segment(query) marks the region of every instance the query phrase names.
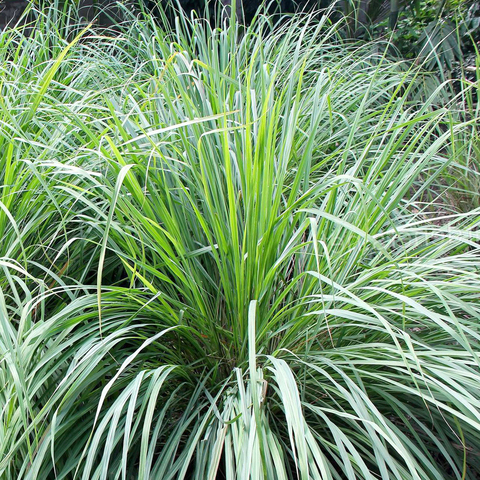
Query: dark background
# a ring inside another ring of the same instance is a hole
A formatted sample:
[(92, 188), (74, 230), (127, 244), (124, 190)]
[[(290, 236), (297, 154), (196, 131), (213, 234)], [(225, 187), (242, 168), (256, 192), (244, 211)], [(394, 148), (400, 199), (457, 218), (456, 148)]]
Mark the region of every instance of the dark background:
[(26, 0), (0, 0), (0, 29), (4, 29), (9, 22), (16, 23), (21, 13), (25, 8), (29, 2)]
[[(105, 10), (100, 14), (99, 23), (107, 26), (119, 21), (121, 21), (121, 12), (114, 6), (117, 0), (79, 0), (79, 6), (81, 15), (90, 20), (100, 11)], [(0, 0), (0, 29), (4, 29), (7, 24), (14, 25), (19, 19), (22, 13), (28, 4), (29, 0)], [(292, 12), (306, 7), (323, 6), (328, 5), (329, 0), (278, 0), (277, 6), (284, 12)], [(261, 2), (252, 0), (243, 0), (243, 8), (245, 16), (245, 21), (248, 22), (256, 11)], [(204, 5), (204, 0), (180, 0), (181, 5), (185, 10), (190, 11), (195, 8), (198, 11), (203, 11)], [(156, 2), (149, 0), (123, 0), (132, 8), (138, 7), (140, 3), (145, 7), (149, 9), (154, 9)], [(225, 5), (229, 3), (229, 0), (219, 0)], [(169, 0), (165, 0), (161, 3), (167, 4)], [(48, 0), (44, 2), (48, 5)], [(237, 0), (238, 3), (242, 0)]]

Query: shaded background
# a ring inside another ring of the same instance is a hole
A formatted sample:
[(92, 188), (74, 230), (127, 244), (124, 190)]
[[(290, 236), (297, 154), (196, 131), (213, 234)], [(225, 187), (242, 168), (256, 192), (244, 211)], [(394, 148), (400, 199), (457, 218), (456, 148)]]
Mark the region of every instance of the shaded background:
[(16, 23), (22, 12), (28, 4), (28, 0), (0, 0), (0, 29), (4, 29), (9, 22)]
[[(121, 10), (116, 7), (117, 0), (79, 0), (78, 3), (81, 15), (90, 20), (100, 11), (99, 23), (106, 26), (122, 20)], [(15, 24), (28, 4), (30, 0), (0, 0), (0, 30), (9, 24)], [(329, 4), (329, 0), (279, 0), (277, 5), (284, 12), (291, 12), (308, 7), (318, 6), (323, 7)], [(261, 2), (252, 0), (243, 0), (243, 7), (246, 21), (248, 22), (254, 14)], [(205, 0), (180, 0), (182, 7), (188, 11), (195, 9), (199, 11), (203, 11)], [(149, 9), (154, 9), (156, 2), (151, 0), (122, 0), (132, 8), (141, 4)], [(230, 5), (232, 0), (218, 0), (224, 5)], [(165, 0), (159, 3), (167, 4), (169, 0)], [(241, 0), (236, 0), (239, 5)]]

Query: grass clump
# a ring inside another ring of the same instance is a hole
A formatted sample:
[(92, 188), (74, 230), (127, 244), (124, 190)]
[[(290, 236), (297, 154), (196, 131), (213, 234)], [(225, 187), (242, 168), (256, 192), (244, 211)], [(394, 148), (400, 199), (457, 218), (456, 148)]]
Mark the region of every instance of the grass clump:
[(220, 28), (180, 16), (173, 31), (146, 18), (133, 22), (115, 37), (86, 31), (72, 43), (61, 30), (38, 30), (28, 39), (15, 30), (2, 33), (1, 42), (6, 45), (1, 74), (2, 251), (0, 365), (0, 477), (7, 478), (151, 479), (155, 478), (474, 479), (479, 468), (478, 290), (478, 210), (449, 213), (432, 223), (423, 200), (440, 189), (457, 161), (455, 144), (475, 120), (461, 120), (442, 85), (421, 99), (419, 73), (378, 53), (378, 45), (342, 44), (337, 26), (302, 16), (274, 27), (261, 15), (246, 30), (233, 23)]

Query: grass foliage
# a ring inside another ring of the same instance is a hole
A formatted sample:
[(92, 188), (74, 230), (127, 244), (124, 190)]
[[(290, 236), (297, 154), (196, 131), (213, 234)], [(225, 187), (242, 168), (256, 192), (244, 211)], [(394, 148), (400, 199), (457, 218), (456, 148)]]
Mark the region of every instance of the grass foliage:
[(458, 112), (458, 99), (448, 100), (448, 85), (435, 84), (425, 95), (420, 72), (389, 60), (379, 44), (345, 44), (326, 18), (297, 17), (276, 26), (260, 14), (248, 29), (226, 24), (221, 29), (180, 15), (172, 29), (147, 17), (130, 22), (118, 35), (76, 25), (68, 14), (53, 10), (41, 15), (28, 37), (18, 28), (0, 33), (0, 332), (0, 478), (5, 479), (296, 479), (474, 479), (480, 470), (479, 273), (479, 210), (444, 205), (446, 178), (476, 178), (478, 154), (477, 114), (466, 118)]

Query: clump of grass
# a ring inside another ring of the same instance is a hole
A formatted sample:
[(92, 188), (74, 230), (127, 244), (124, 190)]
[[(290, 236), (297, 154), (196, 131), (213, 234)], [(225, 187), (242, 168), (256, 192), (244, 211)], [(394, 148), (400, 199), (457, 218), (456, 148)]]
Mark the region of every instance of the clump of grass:
[[(261, 14), (246, 30), (233, 23), (220, 28), (180, 16), (173, 31), (146, 18), (134, 22), (114, 39), (90, 34), (90, 41), (65, 42), (62, 31), (39, 30), (34, 37), (20, 40), (16, 31), (3, 33), (0, 42), (24, 45), (1, 71), (4, 166), (2, 216), (1, 376), (0, 473), (3, 479), (92, 478), (281, 478), (323, 479), (358, 478), (473, 479), (480, 466), (478, 340), (478, 211), (450, 215), (435, 224), (422, 216), (419, 199), (438, 188), (438, 180), (456, 161), (454, 143), (466, 126), (443, 101), (443, 87), (418, 102), (418, 73), (375, 52), (379, 46), (343, 44), (334, 25), (305, 16), (274, 26)], [(62, 48), (42, 50), (47, 42)]]

